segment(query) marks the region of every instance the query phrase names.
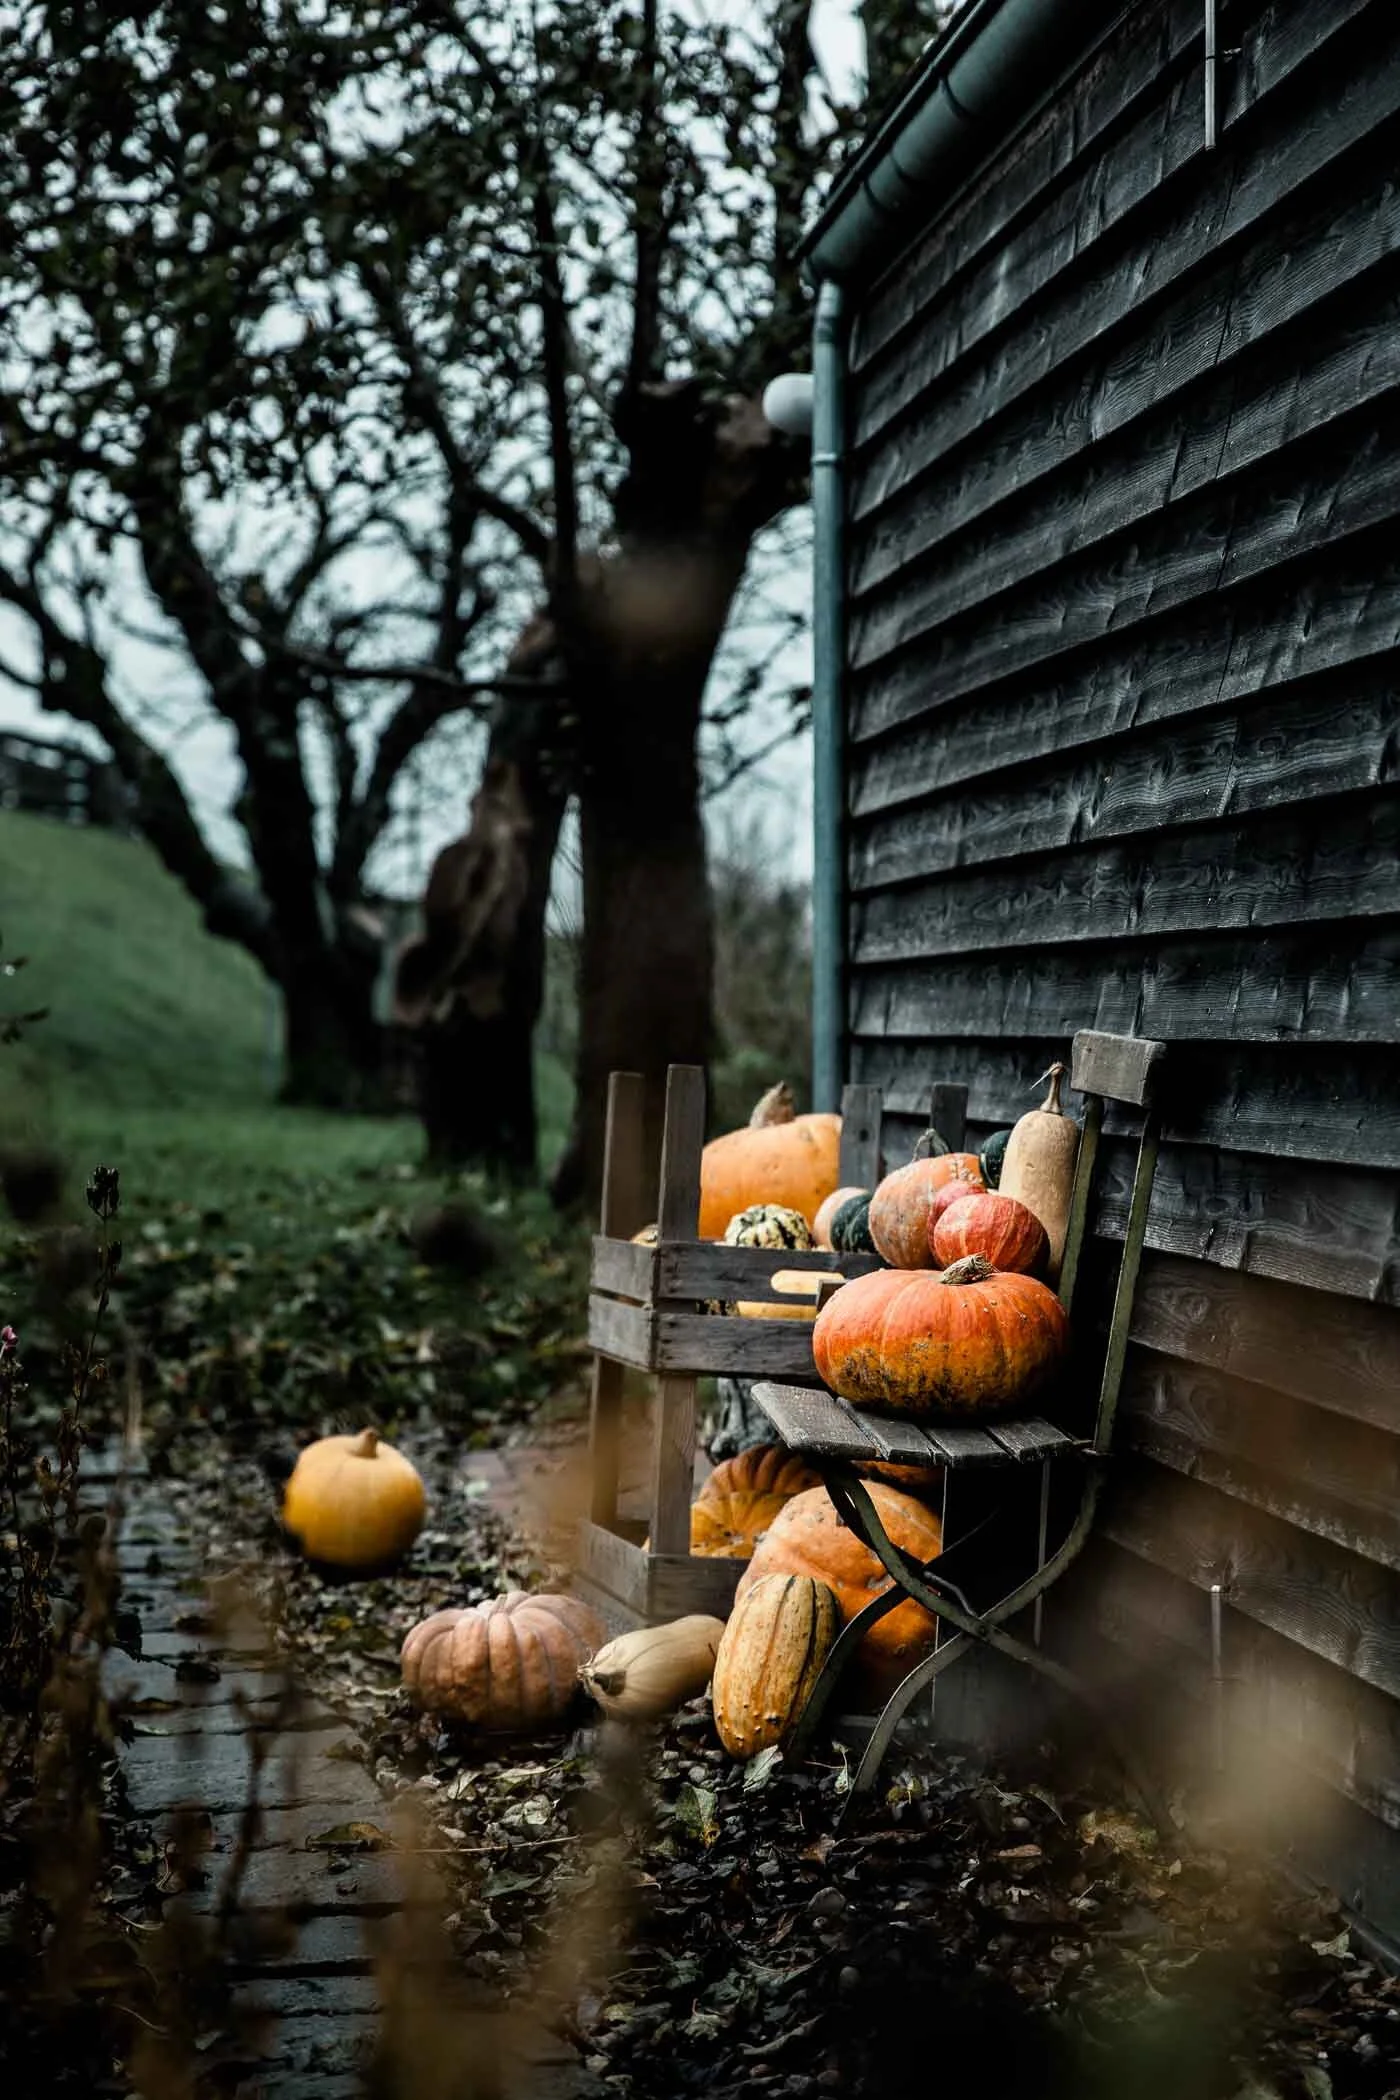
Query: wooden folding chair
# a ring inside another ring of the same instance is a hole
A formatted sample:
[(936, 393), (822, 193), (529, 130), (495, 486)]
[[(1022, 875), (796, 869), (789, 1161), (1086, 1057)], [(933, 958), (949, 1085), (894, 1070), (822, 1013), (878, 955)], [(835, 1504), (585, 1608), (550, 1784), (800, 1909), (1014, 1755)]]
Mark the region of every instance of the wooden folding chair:
[[(809, 1742), (850, 1659), (871, 1627), (907, 1598), (913, 1598), (952, 1632), (899, 1683), (875, 1723), (853, 1784), (855, 1794), (870, 1790), (900, 1721), (916, 1697), (979, 1642), (1094, 1704), (1086, 1686), (1039, 1649), (1039, 1603), (1080, 1554), (1091, 1532), (1106, 1474), (1157, 1155), (1160, 1118), (1152, 1090), (1164, 1044), (1082, 1031), (1074, 1038), (1070, 1083), (1086, 1100), (1059, 1291), (1061, 1302), (1072, 1313), (1088, 1220), (1106, 1102), (1143, 1110), (1141, 1133), (1092, 1433), (1079, 1437), (1041, 1416), (1000, 1420), (975, 1429), (856, 1410), (821, 1387), (758, 1383), (754, 1395), (784, 1443), (818, 1470), (841, 1518), (876, 1555), (893, 1580), (842, 1629), (790, 1746), (795, 1756)], [(957, 1580), (959, 1539), (947, 1537), (948, 1502), (945, 1491), (945, 1551), (937, 1560), (923, 1564), (891, 1542), (856, 1463), (872, 1460), (944, 1469), (945, 1484), (975, 1474), (989, 1487), (992, 1469), (1042, 1468), (1034, 1571), (989, 1608), (975, 1609)], [(1077, 1508), (1060, 1545), (1047, 1550), (1052, 1470), (1070, 1467), (1078, 1474)], [(1032, 1640), (1009, 1631), (1009, 1621), (1035, 1606)], [(1107, 1739), (1133, 1771), (1106, 1715), (1101, 1717)]]

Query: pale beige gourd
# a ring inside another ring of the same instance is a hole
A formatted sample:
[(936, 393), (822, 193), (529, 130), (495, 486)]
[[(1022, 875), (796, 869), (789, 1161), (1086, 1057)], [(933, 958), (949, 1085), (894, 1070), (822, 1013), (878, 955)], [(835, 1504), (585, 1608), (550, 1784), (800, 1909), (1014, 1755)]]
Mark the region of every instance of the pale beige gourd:
[(704, 1691), (712, 1675), (717, 1648), (724, 1631), (724, 1621), (705, 1615), (690, 1615), (666, 1624), (635, 1629), (610, 1641), (580, 1668), (578, 1681), (609, 1717), (631, 1722), (658, 1719)]
[(738, 1601), (720, 1642), (713, 1673), (712, 1698), (716, 1727), (724, 1747), (734, 1757), (748, 1759), (769, 1748), (783, 1744), (800, 1718), (841, 1625), (841, 1608), (832, 1588), (811, 1578), (779, 1573), (759, 1580)]
[(1049, 1242), (1049, 1252), (1044, 1274), (1052, 1283), (1059, 1275), (1067, 1230), (1079, 1139), (1078, 1125), (1063, 1112), (1060, 1097), (1066, 1067), (1058, 1062), (1049, 1069), (1049, 1090), (1042, 1107), (1028, 1112), (1017, 1122), (1008, 1141), (997, 1192), (1022, 1202), (1043, 1225)]

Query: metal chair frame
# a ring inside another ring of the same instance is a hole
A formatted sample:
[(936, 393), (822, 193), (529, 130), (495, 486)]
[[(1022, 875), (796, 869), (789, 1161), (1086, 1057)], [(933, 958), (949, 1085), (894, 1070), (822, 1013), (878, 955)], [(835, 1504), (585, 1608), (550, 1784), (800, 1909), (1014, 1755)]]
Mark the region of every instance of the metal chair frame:
[[(1038, 1563), (1034, 1572), (988, 1610), (975, 1610), (954, 1580), (959, 1549), (973, 1534), (965, 1534), (933, 1562), (921, 1563), (890, 1540), (867, 1488), (848, 1457), (796, 1445), (819, 1472), (841, 1518), (878, 1558), (893, 1580), (844, 1627), (829, 1655), (792, 1740), (791, 1754), (798, 1757), (810, 1742), (849, 1661), (870, 1628), (909, 1596), (954, 1632), (911, 1670), (889, 1697), (866, 1744), (852, 1787), (854, 1796), (869, 1792), (905, 1712), (922, 1691), (980, 1642), (1089, 1704), (1155, 1820), (1161, 1813), (1108, 1716), (1082, 1681), (1039, 1649), (1041, 1599), (1078, 1558), (1092, 1531), (1104, 1485), (1128, 1343), (1132, 1307), (1145, 1236), (1160, 1133), (1155, 1083), (1166, 1046), (1156, 1041), (1083, 1031), (1074, 1038), (1069, 1084), (1086, 1098), (1058, 1295), (1071, 1312), (1081, 1265), (1105, 1108), (1109, 1101), (1144, 1111), (1092, 1434), (1088, 1439), (1062, 1438), (1050, 1456), (1043, 1457)], [(1083, 1468), (1077, 1511), (1061, 1544), (1047, 1554), (1050, 1467), (1067, 1461)], [(760, 1382), (754, 1396), (780, 1432), (793, 1418), (793, 1402), (814, 1397), (809, 1392)], [(1032, 1605), (1036, 1607), (1035, 1639), (1029, 1642), (1008, 1631), (1008, 1622)], [(1003, 1464), (1016, 1463), (1015, 1436), (1007, 1436)], [(933, 1423), (929, 1439), (936, 1450), (941, 1440)], [(867, 1418), (878, 1433), (882, 1418)], [(944, 1462), (956, 1466), (956, 1449)]]

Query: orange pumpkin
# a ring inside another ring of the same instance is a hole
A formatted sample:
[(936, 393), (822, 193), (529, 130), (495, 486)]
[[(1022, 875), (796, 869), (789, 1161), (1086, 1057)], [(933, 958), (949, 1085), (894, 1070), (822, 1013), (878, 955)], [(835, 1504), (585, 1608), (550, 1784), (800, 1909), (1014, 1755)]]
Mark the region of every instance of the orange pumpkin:
[(822, 1204), (837, 1187), (841, 1118), (833, 1114), (795, 1115), (787, 1087), (778, 1087), (763, 1098), (749, 1127), (713, 1139), (702, 1152), (699, 1236), (706, 1239), (720, 1239), (732, 1217), (756, 1204), (775, 1205), (797, 1210), (811, 1226)]
[(1049, 1240), (1044, 1227), (1027, 1206), (1016, 1199), (993, 1193), (967, 1195), (930, 1224), (931, 1241), (936, 1263), (944, 1268), (970, 1255), (980, 1255), (999, 1271), (1043, 1275), (1049, 1256)]
[(511, 1591), (473, 1607), (440, 1610), (412, 1629), (402, 1646), (401, 1665), (404, 1687), (423, 1709), (491, 1731), (512, 1732), (543, 1726), (561, 1719), (574, 1698), (580, 1666), (607, 1640), (603, 1623), (588, 1606), (568, 1595)]
[(933, 1233), (938, 1220), (953, 1206), (968, 1200), (980, 1192), (964, 1181), (954, 1179), (934, 1192), (929, 1202), (928, 1225), (931, 1248), (933, 1244)]
[(979, 1192), (985, 1187), (975, 1154), (948, 1152), (932, 1158), (917, 1158), (886, 1176), (875, 1191), (869, 1211), (869, 1230), (876, 1249), (887, 1262), (899, 1269), (929, 1268), (934, 1264), (929, 1239), (929, 1210), (935, 1194), (953, 1183)]
[(829, 1387), (857, 1405), (967, 1417), (1023, 1406), (1045, 1385), (1067, 1354), (1069, 1323), (1057, 1297), (1047, 1286), (1026, 1275), (997, 1272), (980, 1256), (970, 1256), (938, 1274), (883, 1270), (845, 1284), (829, 1301), (812, 1329), (817, 1371)]
[(847, 1200), (867, 1194), (865, 1190), (854, 1187), (840, 1187), (827, 1196), (819, 1207), (812, 1224), (813, 1241), (818, 1248), (832, 1249), (831, 1226), (836, 1213)]
[(943, 1468), (879, 1461), (865, 1461), (856, 1463), (855, 1470), (864, 1479), (883, 1483), (931, 1503), (941, 1495), (944, 1479)]
[[(758, 1546), (736, 1589), (736, 1601), (766, 1576), (784, 1574), (808, 1577), (835, 1590), (844, 1624), (874, 1597), (889, 1587), (892, 1581), (874, 1554), (841, 1521), (826, 1489), (819, 1486), (796, 1496), (786, 1506)], [(866, 1636), (859, 1649), (859, 1663), (882, 1680), (903, 1675), (933, 1647), (937, 1621), (911, 1598), (890, 1611)], [(871, 1481), (867, 1487), (885, 1529), (894, 1543), (926, 1562), (942, 1552), (940, 1520), (920, 1501), (890, 1486)]]
[(691, 1510), (691, 1551), (700, 1556), (747, 1558), (789, 1501), (796, 1495), (818, 1483), (820, 1476), (782, 1445), (757, 1446), (719, 1464), (706, 1479)]

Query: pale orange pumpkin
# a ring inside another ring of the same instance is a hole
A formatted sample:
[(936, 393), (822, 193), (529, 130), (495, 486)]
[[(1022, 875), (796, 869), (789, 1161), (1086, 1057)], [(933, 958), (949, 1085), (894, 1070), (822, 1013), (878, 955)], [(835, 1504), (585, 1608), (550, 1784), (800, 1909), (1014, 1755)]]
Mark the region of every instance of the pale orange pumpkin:
[(932, 1200), (939, 1191), (955, 1183), (980, 1192), (984, 1185), (977, 1157), (970, 1153), (947, 1152), (935, 1157), (917, 1158), (887, 1175), (875, 1191), (870, 1204), (869, 1231), (876, 1250), (896, 1269), (931, 1268), (934, 1259), (929, 1240), (929, 1213)]
[(346, 1570), (379, 1568), (399, 1558), (410, 1548), (422, 1525), (426, 1504), (423, 1482), (412, 1463), (369, 1428), (357, 1435), (331, 1435), (317, 1440), (301, 1451), (284, 1491), (283, 1522), (310, 1560)]
[(1026, 1275), (997, 1272), (980, 1256), (971, 1256), (940, 1272), (887, 1270), (849, 1282), (830, 1299), (813, 1328), (816, 1370), (829, 1387), (858, 1406), (965, 1417), (1004, 1411), (1031, 1401), (1057, 1370), (1068, 1351), (1069, 1325), (1061, 1303), (1049, 1287)]
[(812, 1224), (813, 1243), (819, 1248), (828, 1249), (832, 1248), (831, 1227), (836, 1213), (847, 1200), (866, 1194), (865, 1190), (854, 1187), (842, 1187), (833, 1191), (819, 1206)]
[(748, 1558), (757, 1543), (792, 1497), (819, 1483), (819, 1475), (780, 1444), (756, 1446), (718, 1465), (705, 1480), (691, 1510), (691, 1552), (706, 1557)]
[(411, 1630), (402, 1647), (401, 1665), (404, 1688), (426, 1710), (494, 1732), (515, 1732), (546, 1725), (561, 1718), (574, 1698), (581, 1666), (607, 1641), (606, 1629), (597, 1615), (581, 1601), (563, 1594), (510, 1592), (473, 1607), (441, 1610)]
[(798, 1211), (810, 1227), (821, 1205), (837, 1186), (841, 1118), (831, 1114), (795, 1115), (789, 1089), (778, 1086), (761, 1100), (748, 1127), (713, 1139), (702, 1151), (699, 1236), (710, 1240), (721, 1237), (732, 1216), (755, 1205), (776, 1205)]
[[(835, 1590), (844, 1623), (893, 1581), (874, 1554), (841, 1521), (826, 1489), (819, 1486), (799, 1495), (788, 1503), (757, 1548), (737, 1587), (736, 1598), (741, 1599), (766, 1576), (784, 1574), (808, 1577)], [(905, 1672), (932, 1648), (937, 1620), (910, 1598), (885, 1615), (862, 1641), (858, 1657), (864, 1666), (883, 1678)], [(895, 1544), (925, 1562), (935, 1559), (942, 1549), (941, 1522), (922, 1502), (883, 1483), (869, 1482), (868, 1491), (887, 1533)]]

